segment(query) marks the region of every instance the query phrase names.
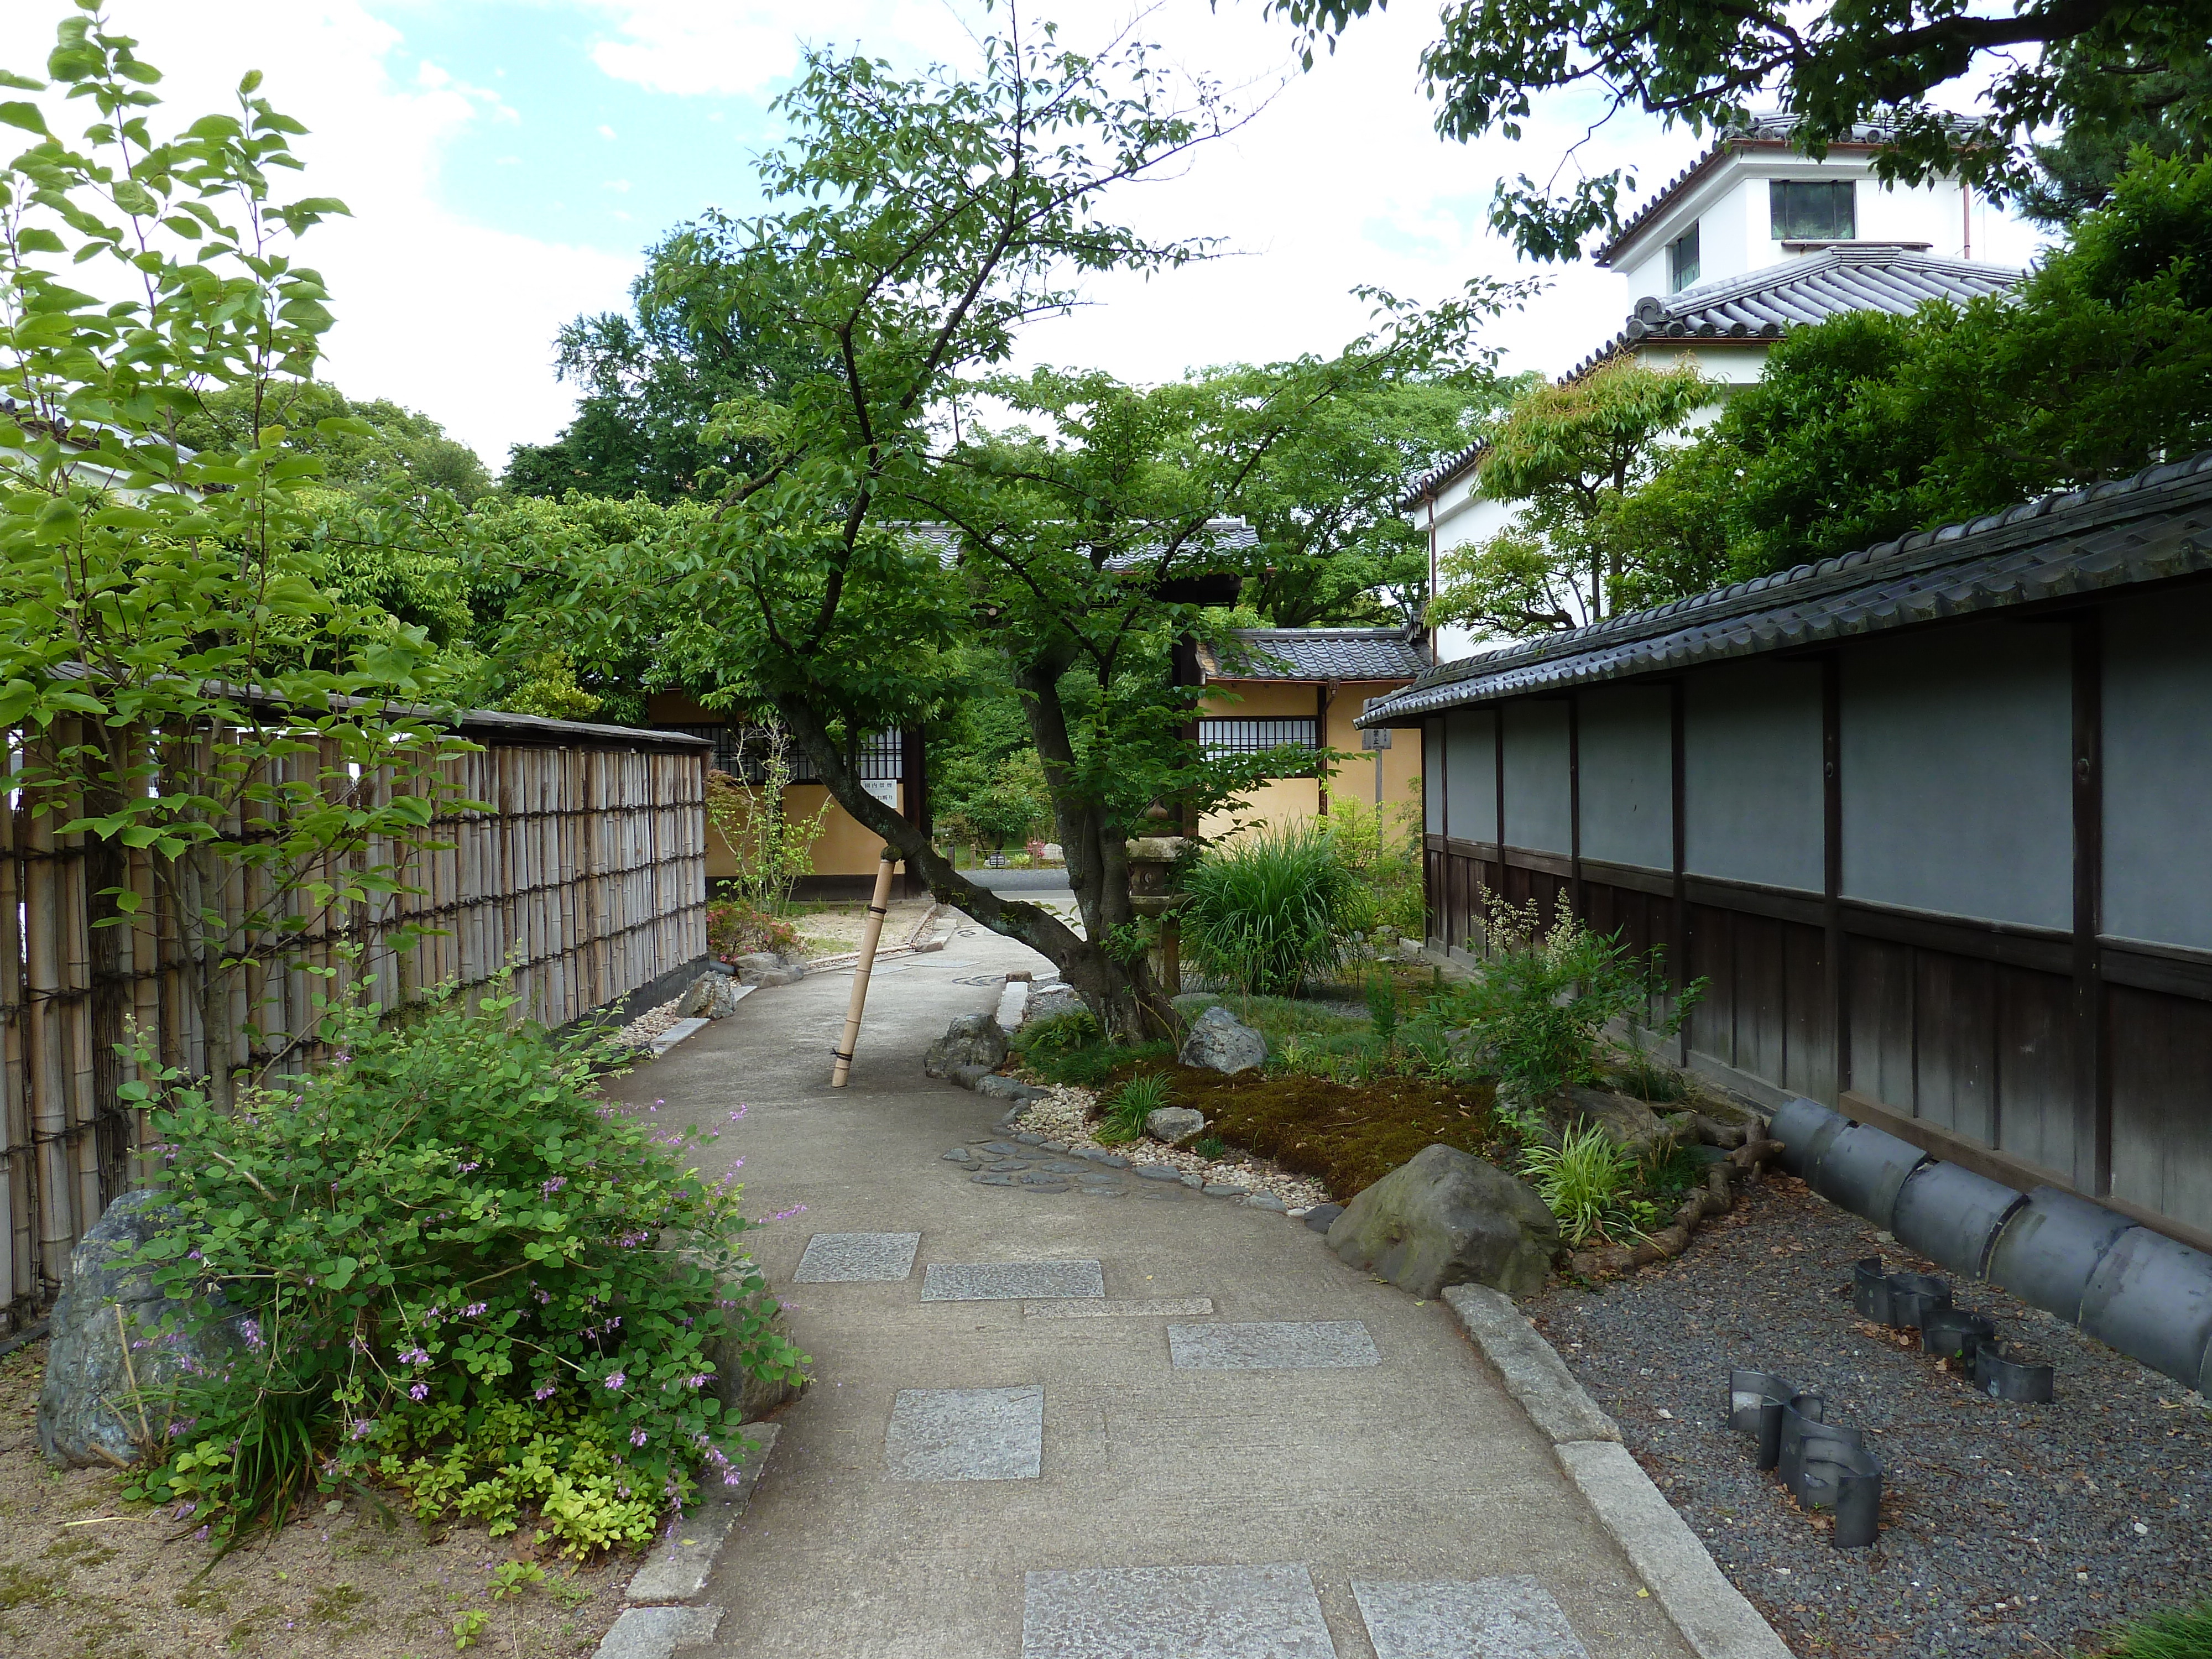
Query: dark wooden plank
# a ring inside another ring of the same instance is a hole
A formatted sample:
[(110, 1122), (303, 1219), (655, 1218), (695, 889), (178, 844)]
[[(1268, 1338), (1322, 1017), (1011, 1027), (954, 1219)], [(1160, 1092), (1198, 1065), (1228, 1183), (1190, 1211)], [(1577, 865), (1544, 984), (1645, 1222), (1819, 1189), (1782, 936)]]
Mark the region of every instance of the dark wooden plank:
[(2212, 1230), (2212, 1004), (2124, 987), (2106, 988), (2110, 1043), (2113, 1155), (2112, 1194), (2194, 1227)]
[[(1678, 992), (1689, 981), (1688, 919), (1689, 908), (1686, 886), (1686, 692), (1683, 681), (1678, 678), (1670, 683), (1671, 898), (1669, 909), (1668, 965), (1670, 977)], [(1686, 1021), (1676, 1043), (1677, 1063), (1687, 1063), (1690, 1041)]]
[(2104, 936), (2100, 939), (2100, 976), (2105, 984), (2118, 984), (2212, 1002), (2212, 953)]
[(2075, 1141), (2073, 1165), (2091, 1191), (2102, 1194), (2112, 1188), (2113, 1127), (2110, 1068), (2103, 1039), (2104, 1000), (2100, 959), (2103, 848), (2102, 683), (2102, 611), (2092, 606), (2074, 616), (2071, 627), (2073, 867), (2072, 1020), (2074, 1028), (2073, 1084)]
[(1848, 898), (1840, 902), (1844, 931), (1853, 935), (1884, 939), (1948, 954), (2050, 972), (2069, 973), (2073, 961), (2073, 936), (2062, 931), (1940, 915)]
[(1996, 1085), (1996, 1147), (2043, 1167), (2063, 1171), (2070, 1182), (2081, 1182), (2084, 1172), (2078, 1164), (2075, 1135), (2076, 1027), (2072, 1011), (2073, 983), (2068, 977), (2012, 968), (1994, 968)]
[(1920, 1117), (1984, 1144), (1994, 1145), (1996, 1130), (1995, 964), (1939, 951), (1921, 950), (1915, 952), (1915, 1107)]
[(1848, 1052), (1850, 1024), (1850, 975), (1840, 969), (1847, 951), (1842, 908), (1843, 830), (1844, 820), (1841, 766), (1841, 658), (1832, 652), (1821, 659), (1823, 744), (1823, 1006), (1817, 1029), (1822, 1033), (1825, 1066), (1807, 1067), (1807, 1076), (1824, 1075), (1827, 1091), (1806, 1090), (1815, 1098), (1832, 1101), (1844, 1085), (1841, 1057)]
[(1573, 872), (1572, 860), (1565, 855), (1509, 846), (1500, 849), (1503, 860), (1511, 866), (1557, 877), (1563, 884), (1570, 879)]
[(1822, 924), (1824, 915), (1822, 897), (1817, 894), (1749, 883), (1686, 874), (1683, 884), (1687, 900), (1692, 903), (1817, 927)]
[(1583, 877), (1582, 864), (1581, 797), (1579, 768), (1579, 714), (1581, 703), (1580, 693), (1571, 693), (1567, 699), (1567, 738), (1569, 787), (1569, 851), (1571, 862), (1567, 901), (1576, 914), (1582, 914)]
[(1778, 1083), (1785, 1071), (1788, 990), (1784, 934), (1784, 924), (1771, 918), (1739, 915), (1733, 920), (1735, 936), (1735, 1066), (1758, 1077)]
[(1665, 897), (1674, 892), (1674, 880), (1673, 872), (1584, 858), (1582, 861), (1582, 872), (1585, 883), (1599, 882)]
[(1738, 913), (1694, 904), (1688, 907), (1687, 954), (1691, 977), (1704, 977), (1709, 981), (1705, 998), (1692, 1010), (1687, 1025), (1690, 1048), (1732, 1066), (1737, 1063), (1735, 1036), (1735, 978), (1733, 957), (1734, 926)]
[(1825, 931), (1793, 924), (1778, 923), (1783, 937), (1785, 987), (1784, 1070), (1778, 1082), (1791, 1091), (1820, 1101), (1833, 1103), (1838, 1092), (1834, 1034), (1832, 979), (1828, 970), (1828, 937)]
[(1852, 1016), (1846, 1049), (1844, 1082), (1848, 1087), (1892, 1104), (1908, 1116), (1917, 1110), (1913, 1067), (1914, 990), (1913, 952), (1911, 947), (1884, 941), (1847, 938), (1845, 969), (1851, 981), (1850, 994)]

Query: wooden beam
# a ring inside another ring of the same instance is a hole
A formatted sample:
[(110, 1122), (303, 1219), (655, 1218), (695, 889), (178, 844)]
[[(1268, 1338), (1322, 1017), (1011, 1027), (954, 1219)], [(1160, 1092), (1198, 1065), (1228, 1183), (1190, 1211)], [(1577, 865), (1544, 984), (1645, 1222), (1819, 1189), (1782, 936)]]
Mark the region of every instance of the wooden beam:
[(1832, 653), (1821, 660), (1823, 738), (1823, 951), (1827, 980), (1826, 1001), (1831, 1035), (1832, 1079), (1826, 1097), (1836, 1099), (1850, 1083), (1849, 942), (1844, 930), (1841, 890), (1843, 879), (1843, 805), (1840, 746), (1841, 729), (1840, 659)]
[[(1689, 913), (1686, 874), (1686, 684), (1679, 678), (1669, 684), (1671, 865), (1672, 925), (1669, 945), (1670, 979), (1678, 994), (1689, 982)], [(1676, 1064), (1686, 1066), (1689, 1054), (1688, 1019), (1685, 1019), (1676, 1038)]]
[(2075, 1024), (2075, 1166), (2089, 1192), (2100, 1196), (2111, 1194), (2112, 1159), (2112, 1125), (2110, 1061), (2105, 1036), (2105, 1002), (2100, 945), (2103, 805), (2101, 742), (2103, 662), (2100, 610), (2089, 608), (2073, 617), (2071, 649), (2072, 714), (2073, 876), (2072, 1010)]

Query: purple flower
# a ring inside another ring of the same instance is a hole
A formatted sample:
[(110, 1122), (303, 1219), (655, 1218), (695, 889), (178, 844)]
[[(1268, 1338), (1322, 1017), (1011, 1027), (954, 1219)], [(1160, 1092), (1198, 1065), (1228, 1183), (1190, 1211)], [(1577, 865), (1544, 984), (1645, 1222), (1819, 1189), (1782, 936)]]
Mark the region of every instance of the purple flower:
[(539, 1388), (534, 1392), (533, 1398), (542, 1401), (552, 1395), (556, 1391), (556, 1384), (548, 1383)]
[(734, 1123), (742, 1121), (746, 1115), (748, 1108), (742, 1104), (729, 1114), (729, 1121)]
[(566, 1185), (566, 1177), (557, 1176), (549, 1179), (541, 1185), (541, 1191), (544, 1195), (549, 1197)]
[(647, 1443), (647, 1434), (644, 1429), (641, 1428), (633, 1431), (629, 1440), (634, 1446), (641, 1447)]
[(704, 1387), (709, 1379), (706, 1374), (694, 1374), (686, 1379), (686, 1386), (695, 1389)]
[(204, 1524), (193, 1535), (195, 1541), (206, 1541), (210, 1534), (211, 1528)]
[(618, 1370), (605, 1378), (605, 1386), (611, 1390), (619, 1390), (626, 1382), (626, 1373)]
[(374, 1419), (353, 1419), (350, 1425), (350, 1437), (356, 1440), (367, 1437), (374, 1430), (375, 1425)]
[(429, 1391), (428, 1383), (417, 1382), (410, 1388), (409, 1394), (413, 1400), (418, 1402), (424, 1401)]
[(479, 1302), (467, 1305), (464, 1310), (464, 1316), (472, 1318), (480, 1316), (487, 1311), (489, 1304)]
[(258, 1352), (263, 1348), (264, 1343), (257, 1319), (249, 1316), (240, 1321), (239, 1328), (251, 1350)]
[(398, 1357), (400, 1364), (411, 1365), (419, 1365), (429, 1363), (431, 1358), (425, 1350), (417, 1346), (402, 1352)]
[(481, 1162), (472, 1161), (462, 1163), (458, 1165), (458, 1173), (464, 1175), (472, 1172), (482, 1167)]

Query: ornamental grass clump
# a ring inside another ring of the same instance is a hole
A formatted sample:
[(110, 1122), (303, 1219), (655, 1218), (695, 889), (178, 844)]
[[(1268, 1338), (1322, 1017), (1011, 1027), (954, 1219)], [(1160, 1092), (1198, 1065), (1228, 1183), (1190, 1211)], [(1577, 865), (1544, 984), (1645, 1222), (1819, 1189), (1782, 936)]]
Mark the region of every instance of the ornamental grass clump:
[(593, 1083), (594, 1047), (516, 1022), (512, 997), (489, 996), (472, 1009), (448, 994), (404, 1025), (365, 1006), (341, 1008), (325, 1024), (337, 1060), (289, 1091), (252, 1091), (228, 1113), (173, 1075), (127, 1090), (149, 1109), (177, 1220), (143, 1249), (163, 1291), (205, 1309), (211, 1291), (243, 1341), (221, 1370), (191, 1375), (151, 1413), (147, 1462), (131, 1495), (178, 1506), (224, 1542), (256, 1525), (281, 1525), (304, 1496), (368, 1480), (398, 1487), (422, 1518), (467, 1516), (501, 1535), (534, 1522), (538, 1544), (572, 1555), (648, 1541), (663, 1516), (689, 1502), (699, 1481), (732, 1478), (742, 1440), (717, 1398), (718, 1362), (762, 1376), (795, 1380), (805, 1358), (770, 1328), (775, 1305), (738, 1242), (744, 1229), (734, 1173), (710, 1178), (693, 1161), (713, 1134), (608, 1103)]
[(1522, 1154), (1521, 1171), (1558, 1219), (1563, 1238), (1578, 1247), (1619, 1230), (1636, 1233), (1649, 1201), (1639, 1202), (1643, 1171), (1635, 1155), (1612, 1140), (1600, 1126), (1593, 1124), (1570, 1129), (1556, 1145), (1533, 1139)]
[(1207, 850), (1183, 877), (1188, 901), (1180, 915), (1184, 951), (1202, 971), (1250, 995), (1295, 995), (1306, 980), (1334, 974), (1346, 957), (1360, 903), (1359, 883), (1328, 832), (1307, 825), (1242, 836)]

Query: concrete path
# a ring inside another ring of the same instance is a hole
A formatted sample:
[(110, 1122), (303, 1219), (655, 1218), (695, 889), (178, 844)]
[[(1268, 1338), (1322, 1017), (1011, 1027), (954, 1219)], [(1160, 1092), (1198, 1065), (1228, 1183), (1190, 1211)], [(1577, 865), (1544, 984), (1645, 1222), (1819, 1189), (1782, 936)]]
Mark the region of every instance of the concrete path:
[(942, 952), (886, 964), (874, 985), (850, 1089), (826, 1086), (850, 975), (769, 989), (623, 1084), (627, 1096), (723, 1130), (717, 1151), (742, 1158), (749, 1212), (805, 1211), (750, 1237), (819, 1380), (790, 1408), (741, 1532), (723, 1551), (708, 1590), (722, 1613), (705, 1655), (792, 1659), (1686, 1659), (1687, 1650), (1532, 1426), (1438, 1302), (1425, 1305), (1338, 1262), (1318, 1235), (1285, 1217), (1157, 1182), (1125, 1182), (1116, 1195), (981, 1184), (944, 1152), (992, 1139), (1003, 1104), (921, 1076), (921, 1052), (954, 1016), (994, 1007), (1003, 974), (1043, 960), (964, 921)]

